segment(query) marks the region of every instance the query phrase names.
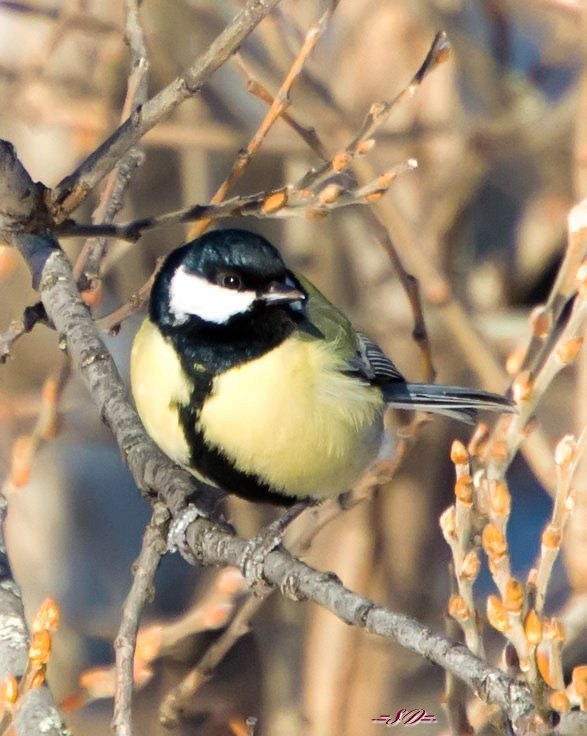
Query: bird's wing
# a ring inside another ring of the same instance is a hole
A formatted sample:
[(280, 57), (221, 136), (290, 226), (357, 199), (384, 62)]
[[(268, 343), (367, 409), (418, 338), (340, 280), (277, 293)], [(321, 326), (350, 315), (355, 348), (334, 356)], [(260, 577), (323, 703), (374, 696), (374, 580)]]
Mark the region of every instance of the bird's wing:
[(344, 359), (345, 371), (371, 383), (378, 384), (405, 381), (401, 373), (377, 344), (364, 334), (356, 331), (346, 316), (332, 304), (304, 277), (296, 274), (308, 294), (308, 319), (320, 331), (322, 338), (333, 344), (338, 355)]
[(356, 332), (358, 353), (362, 368), (369, 380), (376, 383), (385, 382), (405, 381), (403, 376), (392, 361), (375, 342), (361, 332)]

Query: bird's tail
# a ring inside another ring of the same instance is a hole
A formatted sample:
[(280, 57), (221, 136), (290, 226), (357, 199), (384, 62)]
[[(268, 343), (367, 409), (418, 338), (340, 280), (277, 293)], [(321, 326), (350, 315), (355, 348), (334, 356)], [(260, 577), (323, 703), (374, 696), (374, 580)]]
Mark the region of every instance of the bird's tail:
[(475, 424), (477, 410), (485, 410), (503, 412), (513, 412), (514, 403), (506, 397), (491, 393), (467, 388), (432, 384), (399, 382), (386, 383), (382, 388), (386, 402), (389, 406), (400, 409), (417, 410), (439, 413), (469, 424)]

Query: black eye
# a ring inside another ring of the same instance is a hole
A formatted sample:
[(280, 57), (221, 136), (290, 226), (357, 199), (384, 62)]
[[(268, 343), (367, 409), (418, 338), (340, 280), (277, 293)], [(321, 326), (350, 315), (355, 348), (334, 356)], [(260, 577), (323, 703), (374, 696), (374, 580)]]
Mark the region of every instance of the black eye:
[(241, 289), (243, 285), (241, 277), (235, 273), (231, 272), (221, 272), (217, 278), (217, 283), (222, 287), (231, 289), (236, 290)]

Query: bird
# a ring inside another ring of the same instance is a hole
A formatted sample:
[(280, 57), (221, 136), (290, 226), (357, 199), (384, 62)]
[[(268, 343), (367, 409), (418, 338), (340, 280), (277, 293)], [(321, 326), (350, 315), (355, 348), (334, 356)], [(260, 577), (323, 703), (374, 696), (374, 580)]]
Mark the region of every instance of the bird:
[(166, 455), (204, 482), (251, 501), (290, 506), (300, 501), (317, 502), (346, 493), (377, 458), (385, 439), (384, 414), (387, 407), (437, 412), (472, 424), (477, 410), (512, 411), (512, 402), (503, 396), (467, 388), (408, 382), (376, 343), (352, 327), (351, 321), (304, 276), (289, 269), (277, 249), (262, 236), (243, 229), (220, 229), (208, 232), (169, 253), (154, 281), (147, 314), (134, 339), (131, 355), (130, 383), (138, 413), (148, 434)]

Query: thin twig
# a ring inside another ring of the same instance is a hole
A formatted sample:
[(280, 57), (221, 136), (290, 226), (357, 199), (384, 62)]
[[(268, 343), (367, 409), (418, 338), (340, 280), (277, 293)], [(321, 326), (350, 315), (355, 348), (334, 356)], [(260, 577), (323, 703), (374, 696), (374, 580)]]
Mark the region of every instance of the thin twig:
[(159, 216), (143, 218), (120, 224), (85, 224), (70, 220), (63, 221), (54, 231), (62, 237), (101, 235), (135, 242), (146, 231), (168, 225), (200, 220), (208, 218), (214, 220), (232, 216), (253, 216), (259, 218), (282, 218), (298, 216), (301, 210), (311, 219), (321, 219), (336, 209), (356, 204), (368, 204), (385, 194), (397, 176), (415, 169), (417, 164), (411, 159), (394, 166), (365, 185), (349, 189), (333, 184), (312, 190), (308, 189), (302, 190), (289, 186), (266, 193), (234, 197), (217, 204), (198, 204)]
[[(325, 31), (337, 3), (332, 3), (331, 7), (326, 10), (315, 25), (308, 30), (306, 37), (279, 90), (260, 125), (246, 147), (239, 153), (231, 170), (210, 200), (210, 204), (218, 204), (224, 200), (228, 192), (243, 175), (252, 158), (261, 145), (269, 131), (289, 104), (289, 94), (293, 84), (302, 70), (305, 63), (319, 39)], [(201, 220), (189, 229), (189, 240), (198, 237), (210, 226), (213, 219), (208, 218)]]
[[(146, 101), (148, 94), (148, 78), (149, 64), (143, 30), (140, 22), (138, 0), (126, 0), (126, 36), (130, 49), (130, 69), (125, 100), (121, 114), (121, 123), (125, 120)], [(143, 163), (143, 153), (134, 146), (124, 156), (108, 176), (99, 204), (92, 216), (93, 223), (111, 223), (122, 206), (124, 194), (134, 172)], [(84, 245), (74, 267), (74, 274), (78, 280), (82, 279), (80, 290), (91, 287), (94, 280), (99, 276), (101, 263), (106, 249), (106, 238), (89, 238)]]
[(167, 694), (161, 704), (159, 712), (161, 722), (169, 729), (177, 726), (181, 711), (186, 702), (193, 698), (200, 686), (208, 679), (227, 653), (241, 637), (250, 631), (250, 621), (263, 605), (268, 596), (256, 596), (250, 593), (228, 626), (218, 639), (209, 647), (199, 661), (196, 667), (192, 668), (182, 679), (180, 683)]
[(132, 717), (133, 668), (136, 640), (140, 618), (144, 606), (153, 595), (154, 577), (160, 561), (167, 548), (166, 542), (169, 523), (169, 514), (164, 504), (156, 503), (153, 507), (151, 519), (145, 530), (141, 550), (135, 565), (133, 582), (123, 606), (121, 622), (114, 645), (116, 656), (116, 683), (114, 697), (114, 711), (112, 726), (114, 733), (118, 736), (133, 736)]

